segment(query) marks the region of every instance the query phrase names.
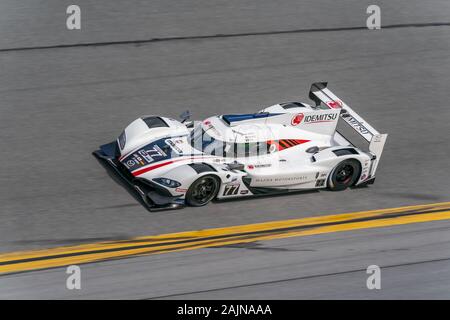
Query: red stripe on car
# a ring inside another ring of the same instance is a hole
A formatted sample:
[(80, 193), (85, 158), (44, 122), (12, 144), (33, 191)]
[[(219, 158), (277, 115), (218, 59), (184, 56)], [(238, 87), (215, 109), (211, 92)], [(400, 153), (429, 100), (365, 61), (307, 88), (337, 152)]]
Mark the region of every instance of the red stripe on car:
[(190, 160), (208, 158), (212, 158), (207, 156), (205, 157), (188, 157), (180, 159), (171, 160), (166, 162), (158, 163), (154, 165), (137, 170), (133, 172), (132, 173), (133, 177), (134, 175), (135, 177), (150, 171), (164, 166), (169, 165), (175, 162), (186, 160)]

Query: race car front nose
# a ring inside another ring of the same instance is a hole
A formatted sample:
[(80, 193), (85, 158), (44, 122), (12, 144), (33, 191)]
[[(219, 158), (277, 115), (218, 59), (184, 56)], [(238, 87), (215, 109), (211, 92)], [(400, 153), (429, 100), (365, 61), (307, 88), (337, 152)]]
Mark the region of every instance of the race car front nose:
[(125, 146), (126, 142), (126, 136), (125, 129), (120, 135), (117, 140), (121, 151), (122, 150), (123, 150)]
[(106, 158), (114, 159), (118, 158), (120, 155), (120, 151), (116, 141), (106, 144), (100, 146), (100, 150), (104, 156), (108, 157)]

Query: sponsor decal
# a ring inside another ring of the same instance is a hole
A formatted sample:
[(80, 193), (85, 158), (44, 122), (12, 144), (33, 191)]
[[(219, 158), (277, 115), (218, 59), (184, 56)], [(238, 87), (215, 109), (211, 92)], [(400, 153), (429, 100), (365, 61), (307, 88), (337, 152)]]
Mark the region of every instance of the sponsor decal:
[(240, 184), (229, 184), (231, 185), (226, 185), (224, 189), (223, 196), (237, 195), (240, 187)]
[(269, 151), (271, 153), (275, 152), (277, 150), (277, 146), (274, 144), (270, 144)]
[(158, 145), (154, 145), (152, 149), (146, 149), (148, 150), (143, 149), (139, 150), (131, 155), (127, 157), (129, 159), (124, 162), (124, 164), (127, 168), (133, 170), (141, 166), (149, 164), (153, 162), (159, 158), (163, 158), (167, 156), (165, 152), (164, 153)]
[(254, 164), (256, 165), (251, 164), (246, 167), (251, 170), (255, 168), (265, 168), (273, 166), (270, 164)]
[(257, 178), (256, 177), (255, 182), (300, 182), (306, 180), (308, 180), (308, 176), (296, 176), (292, 177), (292, 176), (290, 177), (272, 178)]
[(176, 188), (175, 190), (176, 192), (185, 193), (187, 192), (187, 189), (183, 188)]
[(160, 139), (149, 144), (121, 158), (120, 160), (128, 170), (133, 171), (139, 169), (140, 167), (148, 165), (155, 162), (167, 159), (172, 157), (174, 153), (173, 152), (170, 156), (161, 149), (168, 145), (164, 140), (166, 139)]
[(135, 153), (134, 152), (133, 157), (134, 161), (141, 164), (142, 165), (144, 165), (145, 164), (143, 160), (145, 160), (142, 157)]
[(270, 167), (273, 165), (269, 164), (258, 164), (253, 166), (256, 168), (265, 168)]
[(153, 158), (148, 154), (146, 150), (139, 150), (138, 153), (149, 163), (153, 161)]
[(316, 181), (316, 185), (315, 185), (316, 187), (320, 187), (324, 186), (325, 182), (325, 179), (320, 179)]
[(300, 113), (296, 115), (292, 118), (291, 123), (291, 125), (294, 126), (299, 125), (302, 121), (304, 117), (304, 114), (302, 113)]
[(249, 191), (247, 190), (241, 190), (240, 193), (241, 194), (243, 195), (248, 194)]
[(154, 148), (150, 150), (147, 150), (148, 153), (153, 153), (150, 155), (152, 158), (156, 156), (166, 157), (167, 155), (158, 145), (154, 145)]
[(364, 125), (352, 117), (350, 116), (345, 118), (344, 118), (347, 123), (351, 125), (354, 129), (358, 131), (362, 134), (368, 134), (370, 133), (368, 129), (364, 127)]
[(337, 109), (341, 108), (343, 104), (342, 101), (338, 100), (334, 101), (327, 102), (328, 107), (332, 108), (333, 109)]
[(168, 139), (165, 141), (176, 153), (181, 154), (183, 153), (181, 148), (180, 148), (175, 144), (178, 143), (169, 139)]
[(309, 115), (305, 116), (304, 121), (304, 123), (310, 124), (311, 123), (330, 122), (334, 121), (338, 117), (337, 113), (328, 113), (326, 114), (322, 114), (316, 115), (318, 114), (313, 115)]
[(221, 134), (214, 126), (209, 120), (205, 121), (203, 123), (207, 128), (206, 127), (205, 131), (209, 130), (215, 134), (215, 135), (220, 136), (221, 136)]

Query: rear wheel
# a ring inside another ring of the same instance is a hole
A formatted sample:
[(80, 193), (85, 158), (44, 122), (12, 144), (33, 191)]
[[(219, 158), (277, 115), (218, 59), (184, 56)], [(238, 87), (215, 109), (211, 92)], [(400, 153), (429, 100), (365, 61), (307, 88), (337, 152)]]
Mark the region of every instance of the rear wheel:
[(361, 166), (358, 160), (352, 159), (348, 159), (341, 162), (336, 166), (331, 175), (328, 182), (328, 186), (330, 190), (337, 191), (344, 190), (349, 187), (355, 184), (360, 174)]
[(205, 175), (195, 180), (189, 188), (186, 194), (186, 202), (188, 205), (197, 207), (205, 205), (215, 198), (219, 190), (219, 180), (216, 176), (212, 175)]

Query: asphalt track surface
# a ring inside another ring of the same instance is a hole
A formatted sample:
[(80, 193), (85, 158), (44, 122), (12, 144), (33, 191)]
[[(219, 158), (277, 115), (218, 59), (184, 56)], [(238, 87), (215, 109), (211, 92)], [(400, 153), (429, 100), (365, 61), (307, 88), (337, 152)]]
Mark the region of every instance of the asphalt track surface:
[[(0, 148), (3, 152), (0, 161), (0, 252), (9, 252), (114, 240), (134, 237), (401, 206), (449, 201), (450, 180), (448, 139), (450, 114), (448, 98), (450, 74), (450, 3), (446, 1), (381, 1), (382, 25), (391, 27), (376, 31), (364, 30), (367, 1), (138, 1), (124, 5), (116, 1), (79, 2), (82, 12), (82, 31), (65, 30), (65, 1), (2, 1), (0, 5)], [(251, 112), (280, 101), (307, 100), (309, 85), (316, 81), (328, 81), (331, 89), (379, 130), (389, 134), (375, 186), (335, 193), (323, 191), (304, 194), (215, 203), (202, 208), (188, 208), (178, 211), (149, 213), (125, 190), (111, 179), (90, 153), (99, 145), (113, 140), (127, 123), (140, 115), (161, 114), (175, 117), (188, 108), (196, 119), (226, 112)], [(450, 269), (449, 220), (274, 240), (87, 264), (83, 266), (83, 290), (65, 290), (66, 269), (60, 268), (10, 275), (0, 277), (0, 298), (306, 298), (450, 298)], [(367, 290), (365, 268), (373, 263), (382, 267), (382, 290)]]

